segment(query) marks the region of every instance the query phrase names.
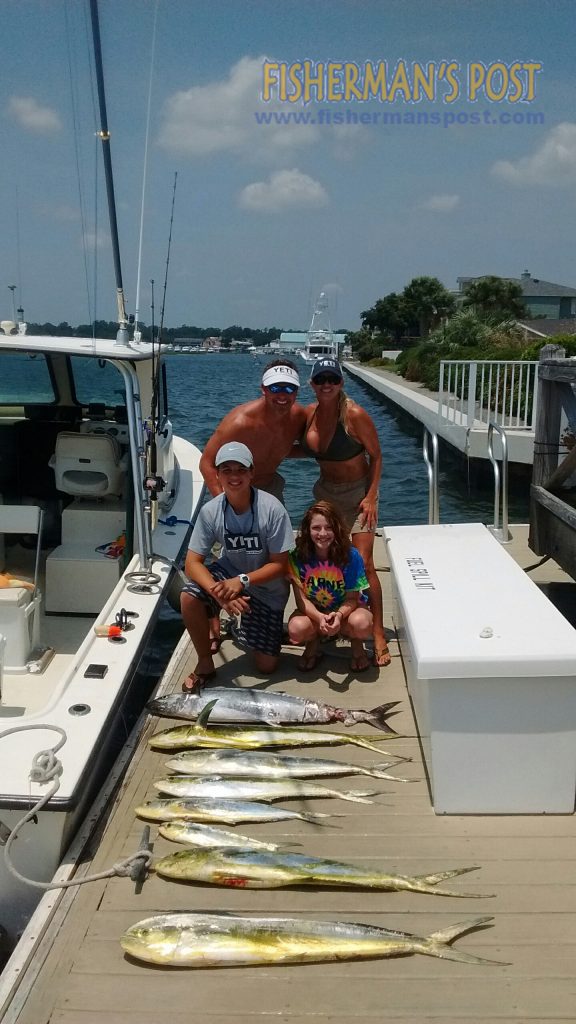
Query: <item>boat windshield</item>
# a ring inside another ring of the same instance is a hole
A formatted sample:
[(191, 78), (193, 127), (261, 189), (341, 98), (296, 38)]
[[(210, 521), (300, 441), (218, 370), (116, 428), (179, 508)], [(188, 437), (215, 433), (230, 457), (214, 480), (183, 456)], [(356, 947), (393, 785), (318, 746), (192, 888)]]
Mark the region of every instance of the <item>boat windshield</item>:
[(99, 403), (107, 407), (114, 407), (125, 403), (125, 392), (123, 379), (117, 367), (111, 362), (80, 356), (72, 356), (70, 360), (72, 371), (75, 398), (79, 405), (87, 406), (90, 404)]
[(54, 384), (46, 358), (43, 353), (22, 353), (8, 351), (0, 353), (0, 405), (20, 405), (36, 403), (51, 404), (57, 401)]
[(42, 352), (17, 352), (8, 350), (0, 352), (0, 407), (6, 410), (6, 414), (13, 415), (15, 408), (25, 408), (63, 405), (73, 407), (83, 407), (89, 410), (99, 407), (102, 416), (109, 410), (116, 410), (126, 405), (124, 381), (119, 369), (112, 363), (84, 356), (64, 357), (60, 354), (56, 356)]

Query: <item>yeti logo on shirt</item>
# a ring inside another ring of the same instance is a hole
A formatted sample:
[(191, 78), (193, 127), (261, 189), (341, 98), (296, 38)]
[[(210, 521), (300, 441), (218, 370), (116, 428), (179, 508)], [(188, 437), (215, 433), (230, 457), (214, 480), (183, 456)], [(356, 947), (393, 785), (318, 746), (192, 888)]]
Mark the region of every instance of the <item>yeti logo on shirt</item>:
[(225, 537), (225, 547), (226, 551), (231, 552), (245, 551), (246, 552), (258, 552), (262, 551), (262, 545), (260, 537), (258, 533), (243, 535), (245, 534), (235, 534), (226, 532)]

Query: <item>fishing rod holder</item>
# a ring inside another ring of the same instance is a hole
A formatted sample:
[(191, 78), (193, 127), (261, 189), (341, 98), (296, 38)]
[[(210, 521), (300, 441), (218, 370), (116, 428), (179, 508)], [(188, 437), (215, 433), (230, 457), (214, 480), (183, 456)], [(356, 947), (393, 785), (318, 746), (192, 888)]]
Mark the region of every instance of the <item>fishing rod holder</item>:
[(161, 582), (161, 577), (158, 573), (153, 572), (151, 568), (143, 568), (145, 569), (136, 570), (125, 574), (124, 579), (127, 581), (129, 590), (134, 593), (144, 594), (148, 593), (150, 594), (155, 593), (154, 588), (158, 586)]

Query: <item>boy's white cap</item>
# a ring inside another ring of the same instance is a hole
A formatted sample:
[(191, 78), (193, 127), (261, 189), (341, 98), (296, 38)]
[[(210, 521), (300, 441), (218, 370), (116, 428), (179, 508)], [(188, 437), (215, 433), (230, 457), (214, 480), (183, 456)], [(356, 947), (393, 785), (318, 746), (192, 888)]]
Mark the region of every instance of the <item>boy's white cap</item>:
[(230, 442), (221, 446), (217, 452), (215, 458), (215, 466), (218, 467), (227, 462), (236, 462), (248, 468), (253, 467), (253, 457), (249, 448), (244, 444), (240, 442)]
[(300, 381), (297, 371), (291, 367), (283, 365), (279, 365), (270, 368), (265, 371), (262, 380), (262, 385), (266, 387), (278, 383), (291, 384), (300, 388)]

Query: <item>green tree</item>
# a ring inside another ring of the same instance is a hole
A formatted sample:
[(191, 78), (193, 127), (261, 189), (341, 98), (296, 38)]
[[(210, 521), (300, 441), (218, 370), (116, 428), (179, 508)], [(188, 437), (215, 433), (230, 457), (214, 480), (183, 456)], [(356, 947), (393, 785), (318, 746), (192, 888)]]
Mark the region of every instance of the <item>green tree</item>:
[(406, 310), (412, 322), (417, 322), (420, 337), (427, 337), (431, 329), (452, 313), (455, 308), (455, 299), (436, 277), (423, 276), (412, 279), (405, 288), (401, 296)]
[(519, 283), (511, 281), (492, 275), (488, 275), (469, 283), (465, 290), (464, 307), (474, 307), (479, 315), (490, 315), (501, 320), (516, 319), (526, 316), (526, 309), (523, 298), (522, 288)]
[(345, 337), (346, 344), (351, 346), (354, 357), (361, 362), (366, 362), (373, 358), (379, 357), (382, 349), (382, 337), (373, 338), (371, 329), (363, 328), (359, 331), (355, 332), (348, 332)]
[(378, 331), (384, 335), (390, 335), (398, 342), (408, 330), (411, 322), (410, 312), (402, 296), (394, 292), (378, 300), (372, 308), (362, 312), (361, 317), (362, 326), (372, 331)]

